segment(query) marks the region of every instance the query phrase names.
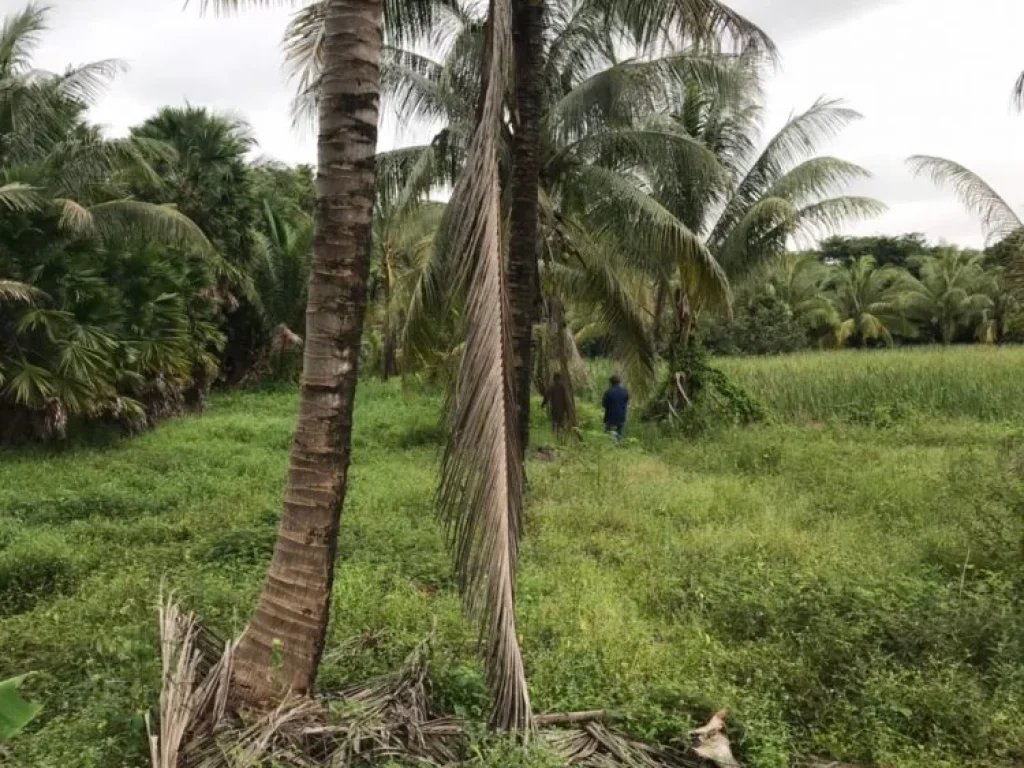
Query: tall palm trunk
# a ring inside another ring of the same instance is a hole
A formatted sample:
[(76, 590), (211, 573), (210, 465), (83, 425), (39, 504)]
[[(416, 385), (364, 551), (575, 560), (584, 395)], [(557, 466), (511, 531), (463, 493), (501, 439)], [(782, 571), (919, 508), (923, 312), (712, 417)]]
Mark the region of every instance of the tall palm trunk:
[(381, 363), (383, 380), (387, 381), (398, 373), (397, 358), (397, 343), (396, 334), (392, 317), (392, 303), (391, 274), (390, 263), (385, 263), (384, 290), (384, 317), (383, 340), (382, 359)]
[(548, 331), (549, 343), (552, 347), (566, 395), (566, 409), (565, 416), (560, 426), (564, 429), (575, 429), (578, 425), (578, 420), (575, 399), (575, 389), (572, 372), (570, 365), (570, 358), (575, 342), (573, 338), (566, 319), (564, 306), (560, 298), (552, 297), (548, 303)]
[(538, 212), (540, 158), (540, 124), (543, 100), (543, 37), (544, 9), (541, 0), (513, 0), (513, 36), (516, 82), (515, 123), (508, 279), (514, 360), (515, 390), (518, 414), (519, 449), (525, 453), (529, 440), (533, 326), (539, 317)]
[(665, 311), (666, 293), (666, 285), (659, 279), (656, 288), (653, 323), (652, 338), (654, 347), (657, 352), (661, 351), (662, 338), (663, 332), (662, 322)]
[(670, 365), (674, 368), (679, 366), (683, 354), (689, 346), (692, 339), (693, 323), (693, 314), (687, 290), (685, 286), (677, 289), (674, 297), (673, 334), (669, 344), (669, 357)]
[(382, 5), (380, 0), (328, 0), (326, 15), (318, 161), (316, 233), (309, 293), (300, 408), (292, 452), (279, 536), (258, 606), (236, 653), (235, 695), (243, 702), (262, 703), (287, 692), (308, 693), (313, 686), (326, 636), (341, 511), (345, 495), (350, 454), (352, 416), (364, 314), (370, 253), (382, 39)]

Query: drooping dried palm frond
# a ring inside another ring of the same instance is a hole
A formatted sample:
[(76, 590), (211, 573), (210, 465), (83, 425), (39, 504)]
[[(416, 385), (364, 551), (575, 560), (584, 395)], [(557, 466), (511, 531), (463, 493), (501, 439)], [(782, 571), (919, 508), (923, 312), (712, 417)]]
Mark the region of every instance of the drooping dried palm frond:
[(0, 306), (5, 302), (12, 302), (31, 303), (42, 294), (40, 291), (29, 284), (17, 281), (4, 279), (0, 281)]
[(152, 768), (253, 768), (272, 765), (282, 768), (321, 768), (325, 766), (377, 765), (393, 760), (422, 765), (455, 765), (464, 757), (468, 734), (461, 720), (436, 715), (430, 708), (429, 666), (432, 636), (416, 647), (397, 673), (320, 698), (287, 697), (272, 710), (260, 713), (231, 711), (227, 705), (234, 643), (221, 654), (216, 636), (169, 600), (160, 609), (164, 676), (158, 734), (148, 721)]
[(465, 348), (450, 405), (450, 438), (443, 460), (438, 498), (440, 514), (448, 527), (459, 584), (469, 613), (481, 617), (486, 648), (486, 666), (493, 696), (492, 726), (500, 730), (528, 731), (531, 725), (530, 703), (515, 622), (515, 578), (522, 521), (522, 469), (516, 423), (507, 296), (502, 255), (502, 221), (498, 159), (503, 105), (509, 68), (511, 12), (508, 0), (492, 0), (490, 46), (480, 121), (470, 145), (466, 165), (450, 200), (443, 236), (458, 262), (465, 293)]
[(211, 636), (202, 629), (193, 615), (183, 613), (171, 595), (160, 604), (160, 621), (162, 672), (162, 685), (160, 699), (159, 728), (155, 733), (147, 714), (146, 720), (152, 768), (180, 768), (185, 755), (194, 749), (189, 743), (206, 738), (225, 717), (231, 676), (234, 643), (228, 643), (218, 651), (211, 647)]
[[(254, 768), (273, 765), (279, 768), (346, 768), (395, 762), (412, 765), (453, 766), (466, 763), (472, 728), (467, 722), (436, 710), (429, 677), (434, 633), (416, 646), (396, 673), (316, 698), (290, 696), (266, 712), (234, 711), (229, 703), (234, 643), (226, 643), (170, 598), (160, 603), (160, 624), (163, 677), (158, 727), (147, 718), (152, 768)], [(539, 738), (565, 765), (592, 768), (697, 768), (714, 764), (720, 768), (738, 768), (726, 739), (724, 712), (691, 734), (692, 746), (681, 752), (648, 745), (609, 725), (610, 713), (598, 711), (539, 715), (535, 720)]]
[[(690, 732), (691, 746), (682, 752), (650, 745), (604, 723), (603, 716), (592, 720), (583, 712), (582, 725), (576, 728), (544, 730), (540, 736), (564, 765), (588, 768), (704, 768), (741, 768), (733, 753), (726, 732), (727, 712), (723, 710), (712, 717), (707, 724)], [(571, 715), (565, 720), (571, 723), (575, 716)]]
[(42, 202), (42, 198), (37, 189), (29, 185), (20, 183), (10, 183), (0, 186), (0, 205), (14, 211), (37, 211)]

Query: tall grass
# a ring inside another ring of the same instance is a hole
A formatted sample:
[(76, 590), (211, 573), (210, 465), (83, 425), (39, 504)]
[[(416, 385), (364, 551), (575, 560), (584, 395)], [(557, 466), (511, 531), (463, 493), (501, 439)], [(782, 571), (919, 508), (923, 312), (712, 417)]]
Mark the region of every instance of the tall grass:
[(1024, 347), (944, 347), (870, 351), (858, 350), (800, 354), (771, 358), (739, 358), (719, 360), (715, 363), (775, 411), (778, 418), (803, 422), (835, 419), (877, 421), (913, 414), (935, 417), (963, 417), (987, 421), (1024, 421)]

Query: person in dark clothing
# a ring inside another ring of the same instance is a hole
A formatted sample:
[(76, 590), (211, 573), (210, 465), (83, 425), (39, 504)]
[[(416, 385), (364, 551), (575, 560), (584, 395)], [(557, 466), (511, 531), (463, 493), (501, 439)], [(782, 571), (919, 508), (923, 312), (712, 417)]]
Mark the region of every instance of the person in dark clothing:
[(618, 375), (610, 378), (610, 387), (604, 395), (603, 400), (605, 430), (609, 432), (614, 432), (616, 442), (621, 442), (627, 417), (629, 398), (629, 392), (622, 384)]
[(552, 425), (556, 436), (561, 437), (571, 426), (571, 411), (570, 396), (560, 373), (556, 372), (553, 376), (551, 385), (545, 390), (542, 406), (547, 408), (552, 421)]

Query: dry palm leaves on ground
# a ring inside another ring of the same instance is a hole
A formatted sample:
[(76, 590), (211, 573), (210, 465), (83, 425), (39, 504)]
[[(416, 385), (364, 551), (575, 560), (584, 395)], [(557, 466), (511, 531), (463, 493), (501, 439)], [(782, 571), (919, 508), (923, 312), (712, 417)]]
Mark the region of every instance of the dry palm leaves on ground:
[[(158, 726), (147, 720), (152, 768), (336, 768), (392, 762), (414, 765), (449, 766), (464, 762), (468, 753), (469, 723), (434, 710), (428, 674), (430, 639), (415, 649), (398, 673), (351, 687), (336, 694), (286, 700), (270, 712), (236, 712), (228, 705), (234, 644), (222, 642), (169, 599), (160, 609), (163, 679)], [(586, 768), (688, 768), (700, 766), (738, 767), (725, 736), (724, 712), (693, 733), (695, 747), (683, 754), (647, 745), (606, 724), (603, 712), (535, 716), (533, 737), (551, 749), (564, 764)]]

